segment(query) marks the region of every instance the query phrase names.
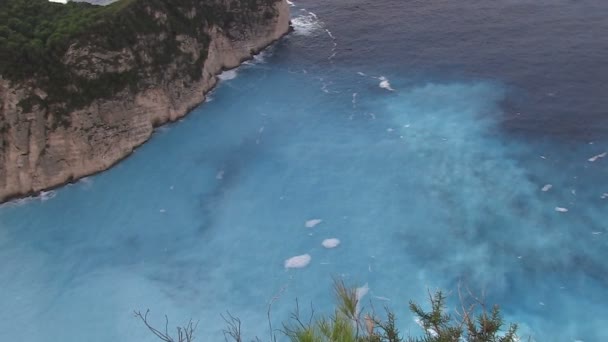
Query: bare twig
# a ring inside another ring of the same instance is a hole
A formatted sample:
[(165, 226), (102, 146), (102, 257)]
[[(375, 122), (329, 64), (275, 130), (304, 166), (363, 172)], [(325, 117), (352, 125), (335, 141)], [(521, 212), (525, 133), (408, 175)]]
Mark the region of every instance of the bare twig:
[(198, 321), (195, 325), (191, 320), (183, 327), (177, 327), (177, 340), (169, 334), (168, 329), (168, 318), (165, 314), (165, 331), (164, 333), (153, 327), (148, 321), (148, 315), (151, 310), (147, 309), (144, 315), (139, 311), (134, 311), (135, 317), (139, 318), (151, 332), (161, 340), (167, 342), (190, 342), (194, 341), (194, 332), (198, 325)]
[(228, 337), (230, 337), (233, 341), (238, 342), (242, 342), (241, 329), (241, 323), (240, 319), (234, 316), (227, 311), (227, 318), (223, 314), (219, 314), (228, 326), (227, 328), (222, 330), (226, 342), (229, 342)]
[[(474, 321), (473, 314), (475, 310), (476, 304), (474, 303), (469, 305), (468, 310), (465, 306), (465, 300), (462, 294), (461, 286), (460, 282), (458, 286), (458, 291), (459, 301), (461, 305), (462, 313), (461, 315), (456, 309), (456, 313), (460, 315), (462, 317), (459, 323), (459, 328), (462, 329), (465, 325), (467, 326), (472, 322)], [(467, 287), (467, 290), (470, 294), (471, 292)]]
[(296, 300), (296, 308), (294, 312), (292, 313), (291, 314), (291, 318), (299, 324), (301, 328), (306, 328), (306, 325), (302, 322), (300, 316), (299, 301), (296, 297), (295, 302)]
[[(289, 284), (285, 284), (285, 285), (281, 287), (277, 293), (272, 297), (269, 303), (267, 311), (267, 317), (269, 329), (270, 338), (270, 342), (276, 342), (277, 338), (275, 332), (272, 325), (271, 314), (273, 304), (280, 299), (282, 295), (286, 290)], [(281, 329), (277, 329), (278, 332)], [(255, 338), (259, 340), (257, 337)]]
[(314, 318), (315, 312), (314, 307), (311, 301), (310, 305), (311, 311), (310, 316), (308, 322), (309, 327), (311, 324), (312, 326), (312, 323)]

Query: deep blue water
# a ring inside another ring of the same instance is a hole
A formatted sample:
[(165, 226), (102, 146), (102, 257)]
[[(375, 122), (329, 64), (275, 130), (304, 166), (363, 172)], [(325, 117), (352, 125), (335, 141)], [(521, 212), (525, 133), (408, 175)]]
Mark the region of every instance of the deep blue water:
[[(132, 315), (132, 311), (150, 309), (153, 321), (161, 324), (166, 313), (174, 325), (192, 318), (200, 320), (197, 337), (203, 341), (222, 341), (222, 313), (228, 311), (241, 318), (246, 338), (268, 336), (266, 308), (274, 296), (272, 315), (275, 327), (288, 318), (297, 298), (302, 305), (312, 302), (317, 312), (330, 312), (332, 277), (343, 277), (349, 285), (370, 288), (364, 301), (378, 308), (386, 304), (397, 311), (402, 331), (419, 331), (407, 309), (407, 300), (424, 301), (428, 288), (449, 290), (454, 305), (459, 284), (485, 296), (488, 302), (500, 304), (507, 320), (519, 323), (521, 335), (534, 341), (608, 341), (608, 222), (608, 155), (608, 109), (606, 56), (608, 52), (608, 3), (597, 1), (361, 1), (308, 1), (298, 1), (292, 9), (295, 31), (253, 62), (225, 75), (211, 99), (180, 122), (160, 128), (149, 142), (111, 170), (38, 197), (0, 206), (0, 341), (156, 341)], [(284, 260), (305, 253), (312, 257), (308, 267), (286, 270)], [(336, 249), (325, 249), (320, 243), (330, 237), (341, 241)], [(323, 220), (313, 228), (305, 227), (307, 220)]]

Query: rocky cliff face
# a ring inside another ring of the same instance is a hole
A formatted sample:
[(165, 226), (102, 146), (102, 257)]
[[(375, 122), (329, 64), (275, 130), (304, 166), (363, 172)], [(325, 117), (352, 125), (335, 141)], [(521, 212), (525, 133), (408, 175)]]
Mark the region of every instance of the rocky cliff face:
[[(62, 61), (74, 75), (89, 80), (96, 80), (108, 75), (136, 75), (134, 83), (107, 96), (73, 108), (62, 102), (42, 106), (49, 92), (36, 86), (36, 82), (14, 82), (0, 76), (0, 201), (44, 190), (106, 169), (127, 156), (150, 137), (154, 127), (181, 117), (205, 100), (205, 95), (217, 82), (216, 75), (224, 69), (233, 68), (289, 31), (289, 8), (285, 1), (268, 0), (254, 12), (241, 14), (240, 18), (248, 18), (246, 23), (239, 23), (238, 19), (226, 21), (226, 25), (209, 25), (205, 27), (206, 39), (181, 34), (171, 38), (178, 43), (180, 58), (171, 59), (161, 70), (146, 67), (156, 46), (163, 43), (173, 32), (169, 29), (165, 32), (141, 35), (134, 46), (113, 50), (105, 49), (95, 43), (95, 39), (85, 40), (72, 44), (63, 56)], [(162, 25), (167, 19), (167, 14), (149, 7), (146, 13)], [(194, 71), (202, 74), (192, 76), (192, 71), (183, 71), (202, 60), (202, 67)], [(39, 101), (30, 106), (23, 106), (23, 100), (34, 95)], [(195, 17), (200, 8), (193, 7), (188, 10), (187, 17)], [(54, 111), (64, 111), (63, 115), (55, 115)], [(72, 88), (83, 87), (75, 83)], [(75, 89), (76, 94), (83, 89)]]

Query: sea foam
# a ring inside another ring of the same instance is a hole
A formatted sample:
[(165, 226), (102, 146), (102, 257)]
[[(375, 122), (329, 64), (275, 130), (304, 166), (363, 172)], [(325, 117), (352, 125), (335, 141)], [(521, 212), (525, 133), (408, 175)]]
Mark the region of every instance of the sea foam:
[(603, 152), (603, 153), (596, 155), (588, 159), (589, 162), (594, 162), (601, 158), (603, 158), (607, 156), (608, 154), (608, 152)]
[(286, 260), (285, 259), (284, 266), (286, 268), (303, 268), (309, 265), (312, 258), (309, 254), (302, 254), (304, 255), (300, 255), (292, 257)]
[(368, 285), (368, 283), (367, 283), (361, 287), (356, 288), (355, 292), (356, 300), (357, 300), (356, 307), (356, 311), (357, 315), (361, 310), (360, 305), (360, 303), (363, 297), (367, 295), (370, 289)]
[(378, 78), (380, 79), (379, 87), (390, 91), (394, 91), (394, 90), (391, 86), (390, 82), (389, 81), (386, 77), (382, 76)]
[(308, 228), (313, 228), (322, 222), (322, 219), (310, 219), (305, 222), (305, 227)]
[(292, 25), (294, 28), (294, 33), (298, 35), (309, 36), (313, 34), (322, 29), (322, 24), (314, 13), (308, 12), (307, 14), (301, 15), (296, 17), (292, 19)]
[(338, 246), (340, 244), (340, 240), (336, 238), (331, 238), (323, 240), (322, 245), (324, 247), (328, 249), (334, 248)]
[(233, 79), (237, 77), (237, 73), (236, 69), (232, 69), (230, 70), (226, 70), (217, 76), (219, 80), (225, 81)]

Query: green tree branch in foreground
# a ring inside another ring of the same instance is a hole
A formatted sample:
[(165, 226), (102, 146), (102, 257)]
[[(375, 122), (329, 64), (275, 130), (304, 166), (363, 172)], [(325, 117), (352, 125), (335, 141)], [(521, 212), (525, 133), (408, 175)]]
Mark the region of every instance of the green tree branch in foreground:
[[(472, 296), (475, 302), (466, 308), (461, 296), (462, 308), (453, 315), (448, 313), (446, 307), (446, 296), (440, 291), (429, 293), (430, 311), (426, 311), (418, 304), (411, 301), (409, 307), (424, 332), (419, 336), (402, 336), (396, 326), (396, 315), (386, 307), (386, 319), (380, 319), (374, 312), (364, 313), (360, 311), (360, 300), (356, 289), (347, 287), (343, 282), (338, 280), (334, 285), (337, 304), (332, 315), (315, 318), (314, 310), (308, 318), (301, 317), (298, 303), (296, 300), (296, 308), (288, 322), (284, 324), (282, 329), (277, 331), (282, 336), (292, 342), (518, 342), (517, 324), (505, 325), (498, 306), (493, 306), (491, 310), (487, 310), (484, 302)], [(148, 310), (144, 316), (137, 311), (135, 315), (142, 320), (148, 329), (165, 342), (190, 342), (194, 339), (193, 334), (196, 327), (191, 321), (184, 327), (177, 327), (178, 340), (169, 336), (166, 322), (164, 334), (147, 323)], [(229, 313), (223, 317), (228, 327), (223, 330), (226, 341), (242, 342), (241, 321)], [(275, 331), (271, 331), (271, 342), (278, 341)]]

